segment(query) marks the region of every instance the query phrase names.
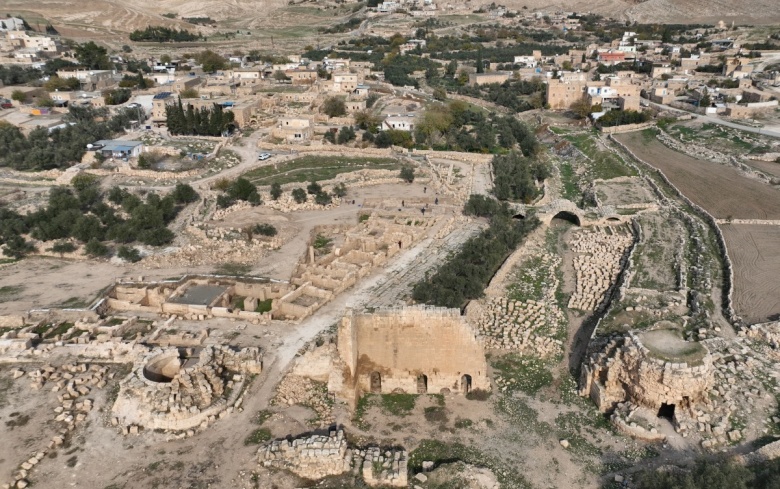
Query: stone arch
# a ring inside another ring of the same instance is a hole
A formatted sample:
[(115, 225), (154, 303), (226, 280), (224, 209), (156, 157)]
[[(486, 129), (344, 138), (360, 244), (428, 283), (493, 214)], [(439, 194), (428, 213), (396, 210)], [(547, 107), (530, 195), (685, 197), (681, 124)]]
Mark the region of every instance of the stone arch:
[(577, 226), (581, 226), (581, 222), (580, 217), (576, 214), (572, 212), (567, 211), (563, 210), (565, 211), (560, 211), (553, 216), (551, 220), (559, 219), (567, 221)]
[(461, 390), (463, 394), (467, 394), (471, 391), (472, 385), (472, 377), (468, 374), (464, 374), (461, 378)]
[(428, 377), (424, 374), (419, 374), (416, 379), (417, 385), (417, 394), (426, 394), (428, 390)]
[(381, 393), (382, 389), (381, 382), (381, 374), (375, 371), (370, 374), (370, 389), (371, 393), (375, 393), (376, 394)]
[(513, 215), (512, 218), (518, 220), (524, 220), (526, 216), (520, 213)]

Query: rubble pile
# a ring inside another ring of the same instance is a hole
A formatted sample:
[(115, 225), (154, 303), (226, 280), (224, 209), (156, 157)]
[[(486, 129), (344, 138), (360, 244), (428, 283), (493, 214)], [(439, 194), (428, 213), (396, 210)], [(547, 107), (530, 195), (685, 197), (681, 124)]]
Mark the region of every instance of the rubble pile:
[(595, 227), (592, 229), (580, 231), (571, 242), (571, 250), (576, 253), (573, 264), (576, 276), (576, 288), (569, 301), (568, 307), (588, 311), (594, 310), (602, 301), (606, 292), (618, 277), (621, 269), (621, 259), (633, 241), (633, 236), (627, 228), (603, 228)]

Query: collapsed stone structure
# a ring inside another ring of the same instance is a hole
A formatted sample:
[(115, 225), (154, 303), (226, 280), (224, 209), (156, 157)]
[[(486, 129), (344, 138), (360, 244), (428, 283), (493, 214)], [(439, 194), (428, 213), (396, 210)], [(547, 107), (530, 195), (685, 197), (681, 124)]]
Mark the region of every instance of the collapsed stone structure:
[(338, 230), (344, 238), (342, 242), (318, 257), (313, 242), (293, 274), (291, 283), (298, 287), (284, 296), (278, 301), (275, 316), (288, 319), (302, 319), (310, 315), (334, 297), (355, 284), (359, 280), (367, 275), (376, 267), (384, 265), (402, 249), (407, 249), (426, 235), (430, 227), (438, 221), (434, 218), (418, 218), (410, 219), (400, 216), (384, 218), (375, 212), (365, 217), (358, 225)]
[(176, 431), (189, 430), (200, 426), (204, 427), (237, 405), (247, 375), (260, 374), (262, 367), (262, 360), (259, 348), (249, 348), (234, 350), (226, 346), (211, 346), (200, 349), (184, 349), (172, 348), (151, 350), (142, 360), (136, 363), (133, 372), (121, 381), (119, 395), (112, 409), (115, 424)]
[(287, 469), (299, 476), (308, 479), (319, 479), (332, 475), (340, 475), (351, 471), (356, 475), (360, 474), (366, 483), (371, 486), (408, 487), (407, 465), (408, 453), (402, 449), (382, 449), (378, 447), (370, 447), (366, 449), (349, 449), (343, 430), (331, 430), (328, 435), (315, 435), (289, 440), (280, 440), (274, 441), (261, 448), (258, 452), (259, 461), (263, 466)]
[(692, 352), (701, 349), (694, 366), (682, 361), (675, 362), (662, 359), (656, 348), (651, 351), (641, 340), (651, 341), (646, 335), (669, 330), (646, 331), (640, 335), (629, 333), (622, 337), (610, 339), (606, 345), (586, 361), (582, 368), (580, 384), (580, 395), (589, 396), (601, 411), (610, 411), (619, 403), (627, 401), (654, 409), (658, 409), (660, 413), (667, 412), (672, 419), (699, 403), (706, 403), (708, 390), (713, 386), (714, 374), (712, 359), (705, 346), (698, 343), (679, 340), (680, 351)]
[(576, 288), (569, 301), (568, 307), (583, 310), (593, 310), (602, 303), (605, 295), (620, 273), (626, 252), (633, 244), (634, 238), (630, 230), (625, 226), (607, 227), (602, 228), (595, 225), (592, 229), (578, 231), (570, 245), (572, 251), (576, 253), (573, 263), (575, 274)]
[(338, 347), (339, 359), (329, 381), (329, 390), (352, 406), (363, 393), (388, 393), (395, 392), (418, 393), (459, 392), (465, 394), (474, 389), (490, 390), (490, 384), (487, 375), (487, 365), (483, 348), (474, 331), (456, 309), (416, 306), (381, 311), (373, 314), (355, 314), (350, 312), (342, 319), (338, 333)]
[[(202, 319), (214, 317), (222, 317), (240, 319), (257, 323), (268, 323), (274, 312), (273, 301), (280, 298), (290, 290), (290, 286), (284, 283), (261, 279), (233, 279), (211, 276), (186, 276), (174, 281), (117, 283), (109, 290), (105, 299), (98, 307), (99, 312), (117, 311), (130, 312), (145, 312), (176, 315), (191, 319)], [(272, 300), (270, 310), (259, 312), (258, 303)]]

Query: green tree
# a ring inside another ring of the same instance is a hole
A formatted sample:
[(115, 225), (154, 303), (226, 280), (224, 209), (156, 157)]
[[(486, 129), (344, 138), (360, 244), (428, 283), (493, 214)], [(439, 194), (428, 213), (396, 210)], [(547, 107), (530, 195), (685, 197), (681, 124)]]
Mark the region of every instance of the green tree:
[(346, 185), (342, 182), (341, 182), (334, 187), (332, 192), (335, 197), (341, 198), (345, 197), (347, 194), (347, 190)]
[(193, 202), (198, 200), (200, 196), (190, 185), (183, 183), (178, 183), (174, 189), (171, 195), (174, 200), (178, 204), (184, 204)]
[(13, 90), (11, 96), (12, 100), (16, 101), (20, 103), (26, 103), (28, 99), (26, 95), (23, 91), (19, 90)]
[(355, 139), (356, 137), (355, 131), (349, 126), (343, 126), (338, 134), (337, 141), (340, 144), (345, 144)]
[(292, 196), (296, 203), (300, 204), (305, 203), (308, 199), (306, 191), (302, 188), (295, 188), (292, 192)]
[(280, 196), (281, 196), (283, 192), (281, 186), (281, 184), (277, 182), (272, 182), (270, 190), (270, 194), (273, 200), (278, 200)]
[(327, 192), (321, 191), (315, 195), (315, 201), (318, 205), (322, 205), (324, 206), (329, 204), (333, 201), (331, 197)]
[(200, 97), (199, 92), (197, 89), (191, 87), (183, 90), (179, 93), (180, 98), (183, 99), (196, 99)]
[(403, 165), (398, 176), (403, 180), (408, 183), (412, 183), (415, 178), (415, 172), (414, 168), (410, 165)]
[(141, 260), (140, 252), (136, 248), (124, 245), (123, 245), (118, 248), (117, 252), (117, 256), (121, 259), (131, 262), (137, 262)]
[(307, 193), (311, 195), (315, 195), (321, 192), (322, 188), (320, 184), (315, 181), (311, 181), (307, 186)]
[(321, 108), (321, 111), (330, 117), (337, 117), (342, 116), (346, 114), (346, 106), (343, 97), (337, 96), (333, 96), (325, 100)]
[(227, 61), (220, 55), (210, 50), (205, 50), (195, 55), (195, 60), (200, 63), (204, 72), (211, 73), (227, 68)]
[(105, 257), (109, 252), (109, 248), (95, 238), (93, 238), (85, 245), (85, 251), (87, 255), (94, 257)]
[(445, 73), (447, 76), (454, 77), (457, 72), (458, 64), (457, 60), (453, 59), (447, 65), (445, 69)]
[(585, 96), (580, 99), (575, 101), (570, 105), (570, 109), (574, 115), (578, 119), (583, 119), (587, 117), (591, 112), (591, 105)]
[(107, 54), (106, 48), (99, 46), (93, 41), (89, 41), (89, 42), (77, 45), (74, 49), (75, 56), (81, 65), (90, 70), (107, 70), (113, 68)]
[(276, 228), (272, 225), (267, 223), (257, 224), (253, 229), (253, 231), (259, 234), (264, 236), (271, 237), (276, 236), (278, 232)]
[(48, 250), (52, 252), (57, 253), (62, 257), (66, 253), (70, 253), (76, 250), (76, 246), (72, 243), (67, 241), (58, 241)]
[(284, 71), (280, 70), (276, 70), (273, 74), (274, 81), (275, 80), (279, 82), (289, 81), (291, 77), (288, 77)]
[(26, 241), (19, 235), (12, 235), (5, 240), (5, 246), (3, 253), (7, 256), (17, 259), (21, 259), (29, 253), (33, 252), (36, 250), (33, 244)]
[(484, 71), (484, 65), (481, 44), (480, 46), (477, 53), (476, 64), (476, 73), (480, 74), (485, 72)]

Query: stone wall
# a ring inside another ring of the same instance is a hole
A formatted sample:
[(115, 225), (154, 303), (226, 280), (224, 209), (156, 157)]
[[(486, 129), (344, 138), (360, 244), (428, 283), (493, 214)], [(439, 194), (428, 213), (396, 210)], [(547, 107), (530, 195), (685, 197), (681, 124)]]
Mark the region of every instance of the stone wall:
[(339, 325), (338, 340), (339, 356), (344, 368), (343, 372), (335, 371), (333, 375), (341, 378), (334, 385), (341, 384), (337, 396), (353, 405), (363, 392), (381, 393), (400, 392), (413, 393), (466, 392), (470, 389), (490, 390), (484, 351), (474, 332), (457, 309), (433, 308), (418, 306), (383, 311), (372, 314), (355, 314), (348, 312)]
[(379, 447), (371, 447), (363, 449), (350, 449), (343, 430), (333, 431), (326, 435), (313, 435), (290, 440), (278, 440), (261, 447), (258, 452), (259, 463), (264, 466), (288, 470), (305, 479), (315, 480), (334, 475), (340, 475), (351, 471), (356, 474), (360, 474), (369, 486), (408, 487), (407, 451), (402, 449), (383, 449)]
[(662, 404), (686, 405), (690, 406), (698, 402), (706, 402), (708, 391), (714, 383), (714, 373), (711, 356), (707, 352), (700, 365), (692, 366), (685, 363), (674, 363), (654, 357), (634, 333), (628, 333), (626, 336), (610, 340), (599, 352), (592, 354), (582, 367), (580, 386), (580, 393), (590, 397), (601, 411), (610, 411), (617, 403), (628, 401), (655, 409), (660, 408)]
[(644, 122), (646, 123), (630, 124), (607, 127), (603, 127), (597, 124), (599, 131), (605, 134), (617, 134), (622, 133), (639, 131), (653, 126), (656, 124), (653, 122)]

